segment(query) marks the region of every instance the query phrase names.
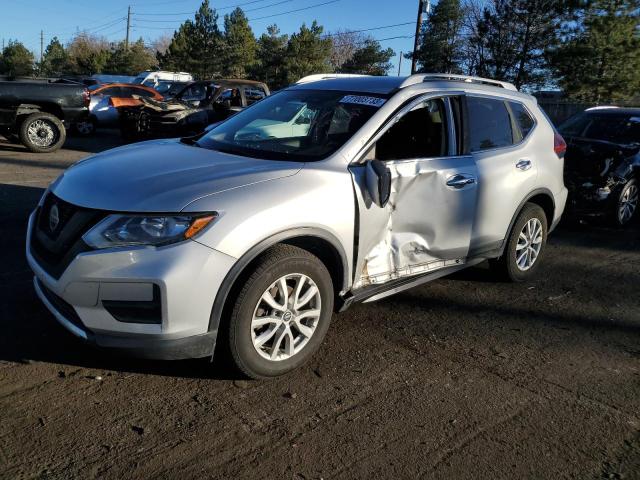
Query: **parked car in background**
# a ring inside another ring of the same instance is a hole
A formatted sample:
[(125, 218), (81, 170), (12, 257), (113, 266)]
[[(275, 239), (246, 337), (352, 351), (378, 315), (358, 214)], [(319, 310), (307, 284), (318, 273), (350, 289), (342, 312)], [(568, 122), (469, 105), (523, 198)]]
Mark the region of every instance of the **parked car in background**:
[(143, 71), (133, 81), (133, 83), (142, 84), (151, 87), (157, 86), (160, 81), (183, 82), (189, 82), (193, 81), (192, 75), (186, 72), (153, 71)]
[(84, 85), (76, 83), (57, 83), (45, 80), (33, 80), (31, 81), (0, 81), (0, 133), (12, 139), (16, 138), (32, 152), (45, 153), (57, 150), (64, 144), (66, 137), (66, 128), (87, 116), (90, 99), (90, 95), (88, 90)]
[(182, 82), (162, 80), (163, 81), (159, 81), (155, 87), (155, 90), (163, 96), (165, 100), (169, 100), (175, 97), (189, 82)]
[[(540, 270), (548, 233), (559, 223), (568, 193), (563, 183), (564, 143), (532, 97), (503, 82), (446, 74), (421, 74), (408, 77), (340, 77), (296, 84), (227, 119), (200, 136), (152, 141), (119, 148), (76, 163), (52, 184), (29, 219), (26, 254), (38, 296), (64, 327), (85, 341), (151, 358), (211, 357), (216, 350), (249, 377), (264, 378), (284, 374), (309, 360), (324, 339), (334, 310), (343, 310), (356, 301), (373, 301), (488, 260), (501, 275), (516, 282), (531, 279)], [(282, 112), (305, 112), (305, 129), (276, 128), (269, 137), (242, 134), (258, 125), (273, 125)]]
[(145, 97), (139, 106), (123, 108), (119, 108), (122, 136), (129, 140), (136, 140), (152, 138), (167, 138), (185, 135), (192, 135), (202, 132), (207, 125), (223, 120), (257, 101), (269, 96), (270, 92), (266, 84), (248, 80), (219, 79), (189, 83), (169, 101), (158, 101)]
[(98, 84), (119, 83), (137, 83), (133, 81), (137, 78), (134, 76), (124, 75), (102, 74), (93, 74), (90, 78), (97, 81)]
[(114, 98), (132, 100), (136, 98), (150, 98), (161, 101), (164, 97), (152, 88), (140, 84), (111, 83), (113, 84), (99, 85), (90, 89), (91, 95), (91, 99), (89, 109), (89, 115), (81, 121), (75, 124), (76, 131), (83, 135), (87, 135), (91, 134), (99, 127), (117, 127), (119, 124), (119, 115), (116, 107), (125, 105), (130, 106), (138, 104), (139, 101), (114, 103)]
[(603, 216), (615, 225), (622, 226), (629, 224), (637, 215), (640, 187), (640, 108), (595, 107), (573, 116), (559, 127), (560, 132), (566, 140), (568, 145), (566, 157), (566, 183), (570, 191), (569, 206), (574, 213), (580, 216)]

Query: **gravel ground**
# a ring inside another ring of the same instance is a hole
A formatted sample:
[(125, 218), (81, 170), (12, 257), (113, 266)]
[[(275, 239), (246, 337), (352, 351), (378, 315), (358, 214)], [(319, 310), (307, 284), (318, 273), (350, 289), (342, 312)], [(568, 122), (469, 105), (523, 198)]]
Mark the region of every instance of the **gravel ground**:
[(0, 477), (9, 479), (164, 478), (544, 478), (640, 478), (640, 229), (636, 226), (619, 232), (596, 225), (560, 226), (550, 239), (543, 274), (534, 282), (518, 285), (495, 282), (483, 265), (372, 304), (357, 305), (334, 319), (322, 349), (308, 365), (284, 377), (268, 382), (237, 380), (206, 361), (154, 362), (126, 359), (84, 347), (61, 328), (35, 297), (23, 252), (26, 219), (46, 185), (74, 161), (119, 143), (116, 132), (103, 132), (91, 139), (71, 138), (60, 153), (40, 155), (27, 153), (22, 147), (0, 143), (0, 270), (2, 334), (0, 338)]

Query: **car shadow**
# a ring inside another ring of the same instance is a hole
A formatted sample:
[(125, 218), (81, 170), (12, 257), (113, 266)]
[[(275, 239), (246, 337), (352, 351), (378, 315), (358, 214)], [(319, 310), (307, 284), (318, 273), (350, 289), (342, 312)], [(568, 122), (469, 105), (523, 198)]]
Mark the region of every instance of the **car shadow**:
[[(119, 130), (113, 129), (100, 129), (92, 135), (86, 136), (81, 136), (77, 134), (69, 133), (65, 142), (62, 148), (68, 150), (72, 150), (90, 153), (98, 153), (108, 149), (123, 145), (126, 143), (121, 136)], [(0, 151), (4, 151), (26, 153), (30, 153), (27, 148), (19, 143), (15, 143), (4, 137), (0, 136)], [(34, 154), (39, 156), (56, 154), (52, 152), (49, 154)], [(32, 162), (24, 162), (30, 164)]]

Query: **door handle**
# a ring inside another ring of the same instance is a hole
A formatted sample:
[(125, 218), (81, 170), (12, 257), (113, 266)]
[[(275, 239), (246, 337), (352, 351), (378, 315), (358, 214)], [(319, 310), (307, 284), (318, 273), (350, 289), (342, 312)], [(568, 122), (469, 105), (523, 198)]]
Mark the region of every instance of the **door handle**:
[(525, 171), (529, 170), (532, 166), (532, 164), (531, 160), (526, 159), (522, 159), (516, 164), (516, 168), (521, 169), (519, 170)]
[(446, 185), (455, 189), (460, 189), (468, 185), (475, 184), (476, 180), (474, 177), (460, 174), (456, 174), (448, 179)]

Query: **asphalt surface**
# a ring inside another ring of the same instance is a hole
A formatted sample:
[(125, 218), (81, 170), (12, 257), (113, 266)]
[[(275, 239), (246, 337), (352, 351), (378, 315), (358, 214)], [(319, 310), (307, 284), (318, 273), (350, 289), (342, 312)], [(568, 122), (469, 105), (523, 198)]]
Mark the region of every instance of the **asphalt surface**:
[(91, 139), (70, 138), (64, 150), (53, 154), (29, 154), (21, 147), (0, 143), (0, 405), (0, 478), (84, 479), (89, 478), (434, 478), (541, 479), (640, 478), (640, 229), (612, 230), (597, 224), (571, 226), (563, 223), (551, 237), (542, 274), (536, 281), (518, 285), (496, 282), (484, 265), (372, 304), (357, 305), (334, 319), (322, 348), (308, 365), (284, 377), (266, 382), (230, 378), (223, 368), (205, 361), (153, 362), (121, 358), (85, 347), (59, 327), (34, 294), (23, 250), (26, 219), (48, 183), (76, 160), (120, 142), (115, 132), (102, 133)]

